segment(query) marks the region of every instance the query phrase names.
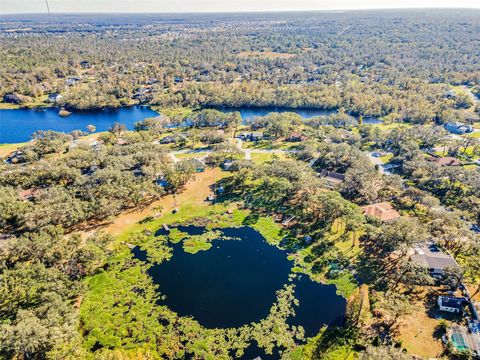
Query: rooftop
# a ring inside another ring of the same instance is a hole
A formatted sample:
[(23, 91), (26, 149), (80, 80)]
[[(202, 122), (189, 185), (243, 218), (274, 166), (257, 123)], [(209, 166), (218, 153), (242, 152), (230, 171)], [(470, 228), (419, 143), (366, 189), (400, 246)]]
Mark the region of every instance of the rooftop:
[(388, 221), (396, 219), (400, 217), (400, 215), (390, 204), (386, 202), (381, 202), (383, 203), (378, 203), (370, 205), (364, 206), (361, 208), (366, 216), (371, 216), (379, 219), (383, 221)]
[(415, 253), (412, 257), (412, 260), (425, 267), (442, 270), (448, 267), (454, 266), (458, 266), (456, 262), (453, 257), (449, 254), (442, 252), (438, 247), (433, 244), (426, 244), (415, 248)]

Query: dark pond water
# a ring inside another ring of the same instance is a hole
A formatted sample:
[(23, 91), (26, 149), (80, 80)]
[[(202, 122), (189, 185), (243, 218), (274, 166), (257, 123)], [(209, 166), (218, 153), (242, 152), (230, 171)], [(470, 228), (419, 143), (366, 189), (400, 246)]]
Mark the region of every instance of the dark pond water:
[[(240, 240), (214, 240), (211, 249), (193, 254), (184, 252), (181, 244), (172, 245), (174, 254), (170, 261), (152, 265), (148, 272), (158, 286), (160, 291), (167, 299), (161, 302), (182, 316), (191, 316), (208, 328), (219, 328), (236, 327), (263, 319), (268, 315), (270, 308), (276, 299), (276, 292), (289, 282), (288, 278), (292, 267), (292, 262), (287, 259), (287, 254), (274, 246), (268, 244), (260, 234), (250, 227), (221, 229), (224, 235), (237, 238)], [(311, 281), (307, 276), (303, 275), (292, 281), (295, 285), (295, 296), (299, 301), (299, 306), (295, 308), (296, 316), (288, 321), (290, 325), (300, 325), (304, 327), (307, 336), (314, 336), (323, 325), (341, 325), (344, 319), (345, 307), (345, 300), (336, 294), (334, 286), (324, 285)], [(136, 247), (133, 251), (136, 258), (144, 261), (146, 254)], [(198, 234), (202, 232), (202, 228), (182, 227), (182, 231)]]
[(128, 129), (133, 129), (134, 123), (149, 117), (153, 117), (159, 114), (147, 107), (134, 106), (134, 107), (106, 110), (73, 112), (69, 117), (62, 117), (58, 115), (59, 109), (50, 108), (46, 109), (29, 109), (7, 110), (0, 110), (0, 144), (5, 143), (15, 143), (24, 142), (30, 140), (31, 134), (38, 130), (52, 130), (64, 132), (69, 132), (76, 129), (86, 131), (86, 126), (90, 124), (95, 125), (98, 132), (107, 130), (116, 122), (126, 125)]

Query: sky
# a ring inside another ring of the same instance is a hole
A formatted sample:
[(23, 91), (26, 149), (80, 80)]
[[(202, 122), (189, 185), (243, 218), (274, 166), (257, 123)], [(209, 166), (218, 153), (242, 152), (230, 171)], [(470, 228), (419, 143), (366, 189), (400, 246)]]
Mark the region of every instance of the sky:
[[(392, 8), (450, 8), (455, 7), (480, 8), (480, 0), (180, 0), (48, 0), (51, 12), (134, 12), (148, 13), (173, 12), (241, 12), (250, 11), (327, 10), (369, 9)], [(42, 13), (47, 11), (45, 0), (0, 0), (0, 14), (15, 13)]]

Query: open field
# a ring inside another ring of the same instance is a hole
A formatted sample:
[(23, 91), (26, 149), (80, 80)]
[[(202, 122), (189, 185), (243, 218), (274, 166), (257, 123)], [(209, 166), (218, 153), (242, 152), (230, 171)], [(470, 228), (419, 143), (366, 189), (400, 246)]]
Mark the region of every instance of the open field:
[(238, 53), (237, 57), (244, 58), (255, 57), (267, 59), (286, 59), (291, 58), (297, 56), (297, 54), (286, 53), (282, 53), (269, 51), (245, 51)]

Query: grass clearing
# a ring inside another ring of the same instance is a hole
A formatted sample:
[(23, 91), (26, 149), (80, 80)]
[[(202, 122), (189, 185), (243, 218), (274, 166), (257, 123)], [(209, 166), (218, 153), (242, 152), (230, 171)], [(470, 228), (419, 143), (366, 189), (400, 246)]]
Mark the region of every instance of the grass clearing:
[(26, 145), (28, 143), (24, 142), (26, 143), (7, 144), (0, 144), (0, 157), (5, 157), (9, 155), (13, 152), (17, 150), (19, 148)]
[(285, 53), (276, 52), (268, 51), (244, 51), (237, 54), (237, 56), (241, 58), (248, 58), (253, 57), (267, 59), (286, 59), (291, 58), (297, 56), (297, 54)]
[(252, 151), (251, 154), (251, 160), (256, 164), (261, 164), (270, 161), (274, 158), (278, 158), (279, 160), (283, 160), (286, 158), (286, 154), (283, 152), (277, 151), (279, 152), (256, 152)]

